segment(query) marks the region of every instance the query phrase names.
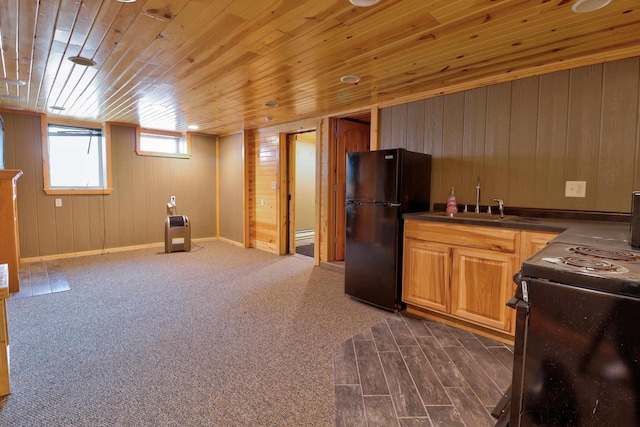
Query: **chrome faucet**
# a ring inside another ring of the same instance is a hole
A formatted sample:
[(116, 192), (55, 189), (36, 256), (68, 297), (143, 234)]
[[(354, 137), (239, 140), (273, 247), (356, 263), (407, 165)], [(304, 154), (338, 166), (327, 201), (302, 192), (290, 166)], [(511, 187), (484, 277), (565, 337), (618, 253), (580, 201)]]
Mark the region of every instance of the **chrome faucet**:
[(477, 180), (476, 189), (476, 200), (475, 213), (480, 213), (480, 208), (479, 204), (480, 196), (480, 188), (481, 190), (480, 184), (480, 180), (478, 176)]
[(504, 218), (504, 204), (503, 200), (498, 198), (494, 198), (494, 201), (498, 203), (499, 212), (500, 214), (500, 218)]

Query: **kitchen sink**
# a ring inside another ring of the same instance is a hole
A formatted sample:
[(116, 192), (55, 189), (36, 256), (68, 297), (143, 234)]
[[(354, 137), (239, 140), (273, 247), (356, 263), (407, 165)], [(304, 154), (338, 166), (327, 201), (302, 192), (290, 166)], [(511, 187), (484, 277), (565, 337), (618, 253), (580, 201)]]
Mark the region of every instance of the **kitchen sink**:
[(520, 217), (506, 215), (502, 218), (497, 214), (480, 213), (470, 212), (460, 212), (454, 213), (440, 212), (426, 213), (425, 215), (439, 217), (446, 217), (454, 219), (468, 219), (488, 221), (497, 221), (514, 220)]

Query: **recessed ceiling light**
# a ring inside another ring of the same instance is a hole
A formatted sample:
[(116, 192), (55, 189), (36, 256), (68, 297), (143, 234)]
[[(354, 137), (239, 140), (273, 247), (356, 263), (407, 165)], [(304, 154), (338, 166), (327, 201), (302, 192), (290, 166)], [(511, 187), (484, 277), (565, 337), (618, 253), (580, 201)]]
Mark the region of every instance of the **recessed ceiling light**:
[(17, 101), (22, 101), (25, 99), (23, 98), (18, 96), (4, 95), (0, 95), (0, 99), (6, 100)]
[(608, 5), (613, 0), (579, 0), (574, 3), (572, 7), (572, 11), (576, 13), (586, 13), (594, 11), (602, 8)]
[(68, 58), (70, 61), (78, 65), (85, 66), (95, 66), (97, 63), (94, 61), (92, 59), (78, 56), (74, 56)]
[(340, 78), (341, 82), (349, 84), (355, 84), (359, 82), (360, 80), (360, 76), (354, 75), (347, 75)]
[(5, 78), (0, 78), (0, 84), (19, 85), (21, 86), (26, 84), (26, 82), (22, 80), (18, 80)]
[(271, 121), (275, 118), (272, 116), (265, 116), (265, 121)]
[(279, 104), (276, 102), (265, 102), (262, 104), (266, 107), (278, 107)]
[(199, 128), (199, 126), (197, 125), (189, 125), (186, 127), (190, 130), (198, 130)]
[(59, 106), (50, 106), (49, 108), (50, 110), (63, 111), (65, 110), (65, 107)]
[(381, 1), (379, 0), (349, 0), (352, 4), (358, 7), (369, 7), (379, 3)]

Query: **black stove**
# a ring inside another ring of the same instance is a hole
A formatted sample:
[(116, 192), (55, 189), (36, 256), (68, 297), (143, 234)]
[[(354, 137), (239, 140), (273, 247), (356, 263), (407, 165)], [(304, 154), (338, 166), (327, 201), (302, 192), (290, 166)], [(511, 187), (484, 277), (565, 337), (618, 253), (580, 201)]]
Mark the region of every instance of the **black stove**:
[(569, 243), (551, 243), (525, 261), (522, 266), (521, 275), (529, 277), (546, 279), (559, 283), (624, 295), (640, 297), (640, 251), (614, 249), (598, 247), (573, 245)]
[(494, 412), (500, 427), (588, 427), (601, 426), (640, 427), (640, 330), (637, 326), (640, 309), (640, 252), (628, 247), (623, 242), (602, 240), (600, 245), (585, 245), (569, 241), (554, 241), (525, 261), (520, 271), (514, 278), (518, 289), (508, 305), (516, 309), (516, 328), (512, 387)]

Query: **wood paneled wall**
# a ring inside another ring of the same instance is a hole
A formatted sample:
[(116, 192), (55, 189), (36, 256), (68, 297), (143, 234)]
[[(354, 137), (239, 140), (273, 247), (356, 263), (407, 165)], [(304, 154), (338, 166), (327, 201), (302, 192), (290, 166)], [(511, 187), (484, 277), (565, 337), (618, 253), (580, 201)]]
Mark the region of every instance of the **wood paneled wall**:
[(221, 238), (244, 245), (243, 216), (243, 185), (244, 173), (243, 136), (240, 132), (239, 134), (230, 135), (219, 138), (219, 172), (220, 180), (219, 193), (220, 213), (219, 232)]
[[(192, 225), (192, 238), (216, 237), (215, 198), (215, 137), (195, 134), (191, 135), (191, 159), (181, 159), (141, 156), (135, 154), (135, 127), (111, 125), (111, 144), (113, 192), (109, 195), (46, 195), (43, 191), (42, 150), (42, 123), (47, 117), (34, 114), (2, 112), (5, 123), (5, 143), (6, 167), (23, 170), (24, 174), (18, 184), (18, 193), (21, 254), (23, 258), (40, 257), (164, 242), (164, 221), (168, 213), (166, 206), (172, 194), (177, 198), (177, 213), (188, 215)], [(62, 207), (55, 208), (55, 198), (62, 199)]]
[[(632, 190), (640, 190), (640, 142), (638, 117), (640, 109), (640, 57), (628, 59), (533, 77), (385, 108), (380, 111), (380, 148), (401, 147), (433, 155), (432, 202), (445, 202), (451, 187), (455, 187), (459, 203), (474, 205), (477, 176), (481, 182), (481, 204), (490, 204), (494, 198), (502, 198), (507, 206), (618, 212), (630, 212)], [(587, 181), (586, 198), (565, 198), (565, 181)]]

